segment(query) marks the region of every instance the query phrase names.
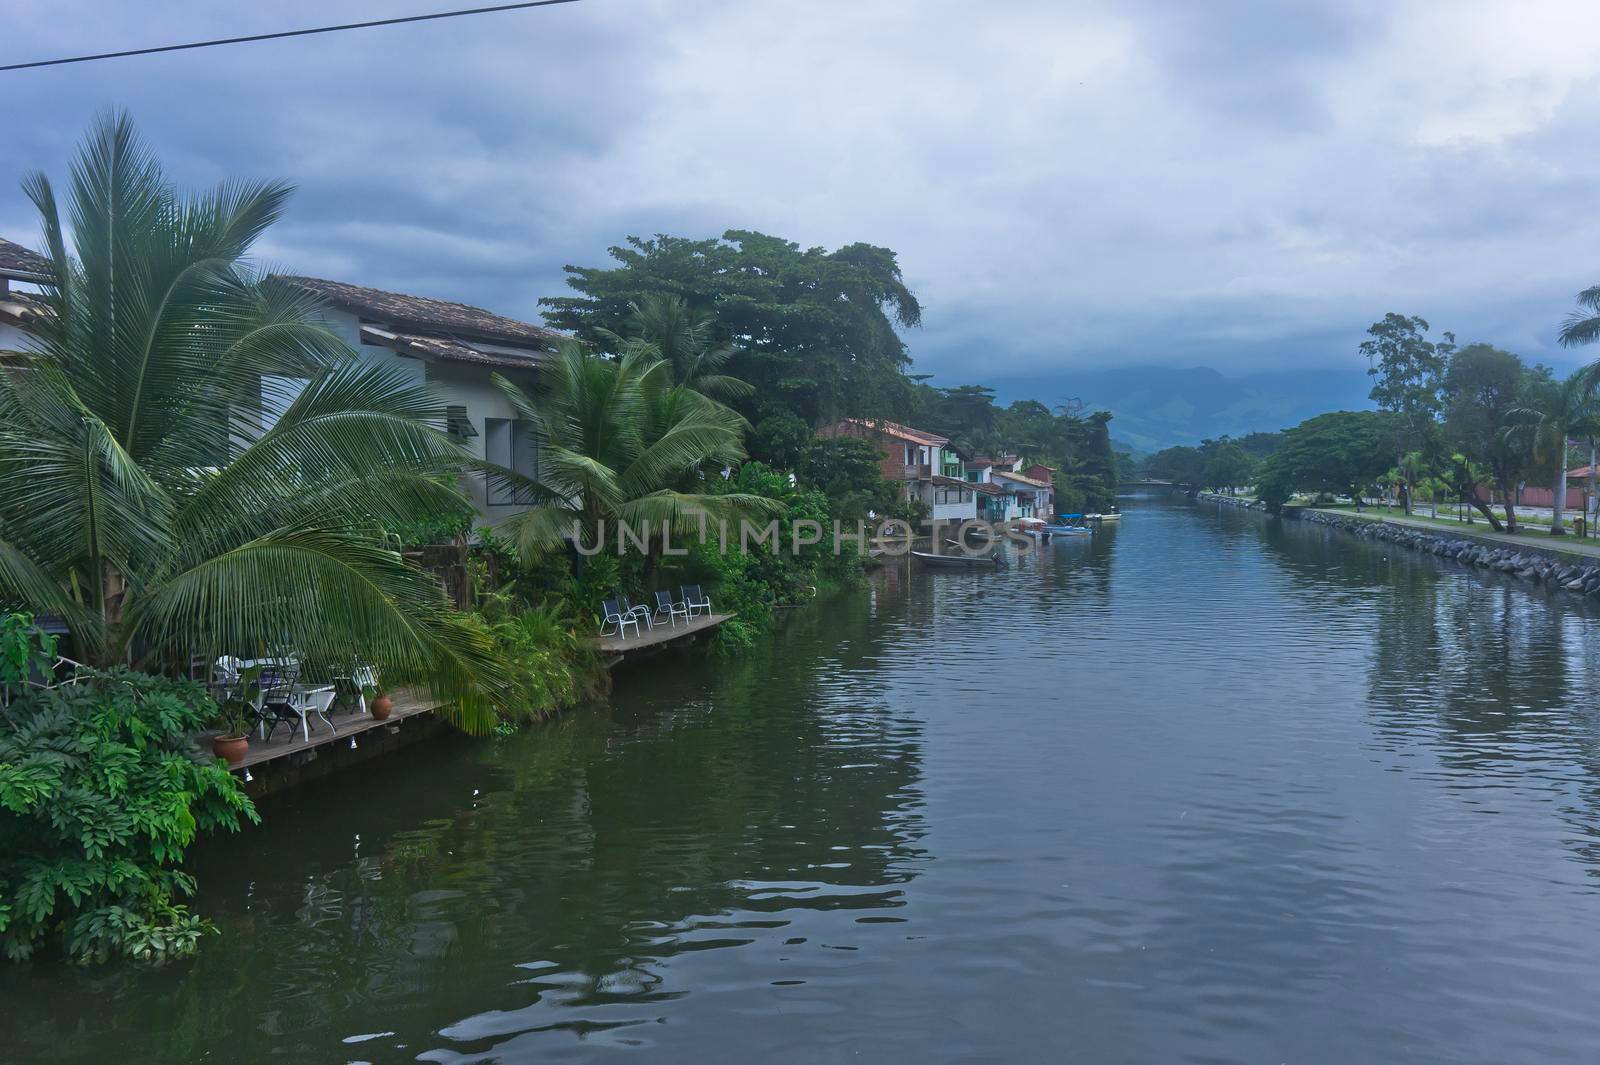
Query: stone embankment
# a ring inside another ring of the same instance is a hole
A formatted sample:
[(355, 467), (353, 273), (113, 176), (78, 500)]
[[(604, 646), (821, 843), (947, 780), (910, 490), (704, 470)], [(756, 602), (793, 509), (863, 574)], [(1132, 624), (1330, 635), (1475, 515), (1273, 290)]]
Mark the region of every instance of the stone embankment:
[[(1535, 549), (1527, 549), (1375, 520), (1307, 509), (1285, 511), (1284, 516), (1329, 526), (1364, 538), (1408, 547), (1444, 558), (1600, 599), (1600, 560), (1553, 557)], [(1204, 493), (1197, 498), (1208, 502), (1254, 510), (1265, 510), (1259, 501)]]

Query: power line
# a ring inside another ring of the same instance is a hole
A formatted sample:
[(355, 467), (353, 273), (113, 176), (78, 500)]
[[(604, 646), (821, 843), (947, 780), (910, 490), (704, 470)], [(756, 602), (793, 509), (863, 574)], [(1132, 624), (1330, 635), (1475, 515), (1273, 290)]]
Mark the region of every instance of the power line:
[(46, 60), (0, 65), (0, 72), (195, 49), (234, 44), (264, 41), (368, 28), (379, 27), (579, 2), (579, 0), (529, 0), (529, 2), (514, 3), (312, 28), (227, 38)]

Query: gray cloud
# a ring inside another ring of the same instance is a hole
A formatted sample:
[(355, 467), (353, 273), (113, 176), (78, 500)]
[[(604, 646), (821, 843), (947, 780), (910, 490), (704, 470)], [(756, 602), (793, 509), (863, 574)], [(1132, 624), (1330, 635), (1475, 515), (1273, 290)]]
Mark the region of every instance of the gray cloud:
[[(562, 291), (562, 263), (598, 263), (628, 233), (714, 234), (731, 227), (762, 229), (813, 246), (868, 240), (895, 248), (928, 313), (910, 341), (919, 366), (945, 380), (1019, 377), (1140, 361), (1246, 370), (1350, 365), (1365, 325), (1394, 309), (1561, 366), (1576, 361), (1552, 343), (1573, 292), (1600, 280), (1593, 198), (1600, 91), (1587, 50), (1600, 18), (1593, 4), (1502, 5), (1249, 2), (843, 2), (588, 0), (563, 8), (4, 75), (9, 127), (0, 178), (0, 234), (29, 240), (37, 228), (14, 180), (32, 166), (59, 176), (88, 119), (108, 104), (131, 108), (177, 179), (198, 185), (232, 175), (284, 175), (300, 187), (289, 217), (262, 247), (263, 259), (310, 273), (464, 300), (532, 318), (538, 297)], [(9, 12), (5, 55), (25, 58), (329, 22), (328, 6), (296, 1), (247, 10), (183, 0), (127, 5), (19, 0)], [(339, 6), (337, 18), (379, 17), (428, 7), (370, 0)]]

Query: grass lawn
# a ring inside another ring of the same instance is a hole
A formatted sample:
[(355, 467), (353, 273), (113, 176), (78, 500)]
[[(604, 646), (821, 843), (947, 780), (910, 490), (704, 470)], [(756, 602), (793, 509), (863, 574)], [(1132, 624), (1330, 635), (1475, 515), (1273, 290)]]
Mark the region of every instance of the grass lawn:
[(1407, 518), (1401, 508), (1364, 505), (1360, 513), (1356, 512), (1353, 504), (1327, 504), (1314, 508), (1370, 521), (1384, 520), (1424, 528), (1435, 528), (1441, 531), (1506, 544), (1517, 544), (1589, 558), (1600, 557), (1600, 538), (1552, 537), (1548, 535), (1549, 519), (1525, 525), (1519, 515), (1519, 531), (1515, 534), (1494, 531), (1481, 514), (1474, 513), (1474, 520), (1470, 523), (1447, 516), (1454, 511), (1441, 508), (1439, 518), (1430, 518), (1428, 506), (1419, 507)]

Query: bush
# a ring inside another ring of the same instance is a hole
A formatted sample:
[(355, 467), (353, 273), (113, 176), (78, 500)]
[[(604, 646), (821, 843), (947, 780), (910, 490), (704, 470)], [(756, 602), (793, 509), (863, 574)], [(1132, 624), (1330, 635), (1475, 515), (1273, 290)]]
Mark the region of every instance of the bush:
[(499, 657), (509, 672), (517, 702), (502, 712), (503, 719), (519, 722), (543, 720), (557, 712), (605, 693), (609, 677), (596, 650), (589, 645), (587, 631), (581, 632), (564, 601), (553, 599), (540, 606), (509, 615), (489, 626)]
[(175, 900), (194, 893), (196, 881), (178, 868), (196, 834), (260, 821), (252, 803), (220, 761), (197, 750), (192, 738), (215, 708), (199, 686), (118, 669), (108, 672), (81, 670), (74, 682), (25, 692), (0, 713), (0, 947), (10, 959), (25, 959), (52, 941), (75, 961), (103, 961), (115, 956), (156, 961), (191, 953), (212, 927)]
[[(691, 579), (709, 585), (718, 613), (737, 613), (737, 618), (721, 625), (714, 638), (714, 648), (724, 654), (746, 647), (771, 624), (773, 607), (808, 602), (822, 585), (848, 582), (861, 574), (860, 556), (848, 541), (842, 554), (833, 553), (833, 521), (828, 498), (821, 490), (791, 485), (789, 475), (753, 461), (741, 467), (738, 476), (725, 483), (723, 491), (755, 494), (784, 503), (785, 511), (779, 522), (779, 545), (777, 551), (765, 543), (752, 545), (748, 552), (739, 550), (737, 530), (730, 530), (728, 551), (723, 553), (716, 539), (692, 547), (686, 566)], [(794, 522), (815, 521), (822, 530), (821, 542), (803, 546), (797, 554), (792, 550)], [(844, 533), (854, 532), (853, 523), (845, 522)]]

